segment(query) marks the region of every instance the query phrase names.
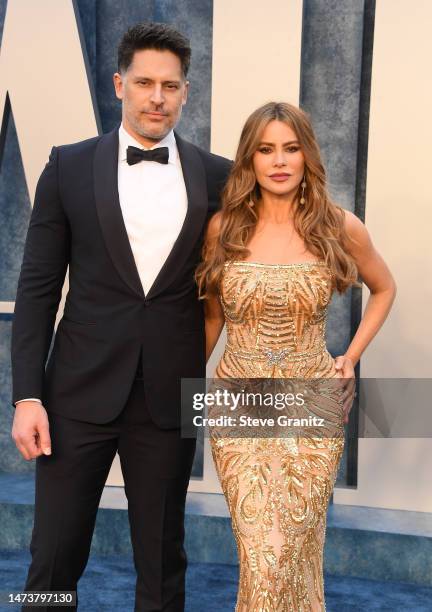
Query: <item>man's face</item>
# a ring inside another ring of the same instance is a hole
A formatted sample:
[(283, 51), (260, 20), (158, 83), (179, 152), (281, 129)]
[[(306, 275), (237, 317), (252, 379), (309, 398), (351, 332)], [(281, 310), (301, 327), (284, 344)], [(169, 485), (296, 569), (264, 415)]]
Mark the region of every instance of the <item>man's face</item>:
[(162, 51), (150, 49), (135, 51), (131, 64), (124, 74), (115, 73), (113, 78), (117, 98), (122, 99), (122, 119), (125, 129), (146, 146), (150, 146), (164, 138), (167, 134), (179, 121), (183, 105), (186, 103), (189, 84), (183, 77), (180, 59), (173, 53), (167, 50)]

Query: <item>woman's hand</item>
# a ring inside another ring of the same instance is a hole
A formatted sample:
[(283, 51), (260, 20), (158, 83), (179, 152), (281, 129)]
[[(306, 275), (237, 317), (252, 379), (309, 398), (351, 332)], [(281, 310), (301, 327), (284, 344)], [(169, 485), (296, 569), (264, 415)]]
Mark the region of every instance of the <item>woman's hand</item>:
[(349, 414), (352, 407), (353, 401), (356, 396), (355, 387), (356, 382), (355, 379), (354, 365), (350, 358), (343, 355), (335, 358), (335, 366), (338, 378), (347, 379), (342, 386), (343, 390), (341, 397), (343, 403), (344, 419), (344, 423), (349, 423)]

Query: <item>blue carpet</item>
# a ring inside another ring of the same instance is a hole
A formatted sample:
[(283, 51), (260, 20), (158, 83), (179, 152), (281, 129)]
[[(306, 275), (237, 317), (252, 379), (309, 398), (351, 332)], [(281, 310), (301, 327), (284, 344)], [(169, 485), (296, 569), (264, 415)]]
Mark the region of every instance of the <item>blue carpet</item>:
[[(325, 584), (327, 612), (368, 612), (378, 610), (385, 610), (395, 612), (432, 612), (432, 588), (412, 585), (404, 583), (382, 582), (364, 579), (326, 576)], [(79, 612), (132, 612), (134, 603), (135, 573), (131, 558), (123, 555), (98, 556), (92, 555), (79, 585)], [(187, 612), (233, 612), (236, 596), (238, 570), (235, 566), (211, 564), (199, 564), (193, 563), (189, 565), (187, 577)], [(30, 558), (29, 553), (20, 551), (0, 551), (0, 591), (18, 591), (23, 588)], [(5, 612), (20, 609), (16, 606), (0, 606), (1, 612)]]

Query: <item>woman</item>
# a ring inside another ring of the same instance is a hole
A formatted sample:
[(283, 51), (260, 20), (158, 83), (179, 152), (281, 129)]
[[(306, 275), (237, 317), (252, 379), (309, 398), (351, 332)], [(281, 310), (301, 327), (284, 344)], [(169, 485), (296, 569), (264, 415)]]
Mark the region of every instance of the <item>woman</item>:
[[(254, 378), (307, 379), (354, 378), (355, 365), (386, 319), (396, 294), (395, 283), (387, 266), (375, 249), (364, 225), (356, 216), (333, 203), (327, 193), (325, 172), (309, 118), (302, 110), (285, 103), (269, 103), (256, 110), (248, 119), (243, 129), (234, 165), (224, 192), (222, 209), (210, 221), (197, 277), (201, 297), (205, 299), (207, 358), (212, 353), (223, 327), (227, 323), (227, 344), (216, 370), (216, 378)], [(343, 422), (347, 423), (352, 397), (348, 388), (338, 401), (331, 401), (326, 408), (333, 430), (332, 436), (283, 438), (237, 437), (211, 437), (212, 450), (222, 487), (228, 503), (239, 553), (240, 579), (236, 612), (318, 611), (325, 610), (322, 566), (327, 506), (331, 495), (343, 449)], [(325, 347), (326, 311), (334, 289), (341, 293), (356, 283), (359, 274), (368, 287), (370, 295), (361, 323), (345, 354), (333, 359)]]

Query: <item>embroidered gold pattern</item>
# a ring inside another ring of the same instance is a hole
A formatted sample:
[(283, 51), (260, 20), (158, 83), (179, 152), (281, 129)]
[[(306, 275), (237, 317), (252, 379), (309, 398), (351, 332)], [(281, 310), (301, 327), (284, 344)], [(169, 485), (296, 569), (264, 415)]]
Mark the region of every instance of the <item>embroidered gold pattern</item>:
[[(323, 579), (323, 551), (327, 511), (344, 445), (342, 418), (340, 404), (330, 401), (325, 410), (334, 412), (335, 422), (340, 423), (339, 435), (334, 437), (238, 438), (211, 438), (212, 451), (221, 484), (231, 513), (233, 530), (237, 543), (240, 566), (240, 578), (236, 612), (313, 612), (325, 610)], [(227, 324), (227, 346), (214, 374), (218, 378), (333, 378), (337, 375), (333, 359), (325, 347), (326, 314), (333, 287), (330, 272), (323, 262), (278, 265), (243, 262), (228, 262), (225, 267), (219, 293)]]

